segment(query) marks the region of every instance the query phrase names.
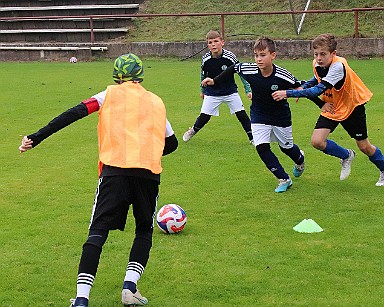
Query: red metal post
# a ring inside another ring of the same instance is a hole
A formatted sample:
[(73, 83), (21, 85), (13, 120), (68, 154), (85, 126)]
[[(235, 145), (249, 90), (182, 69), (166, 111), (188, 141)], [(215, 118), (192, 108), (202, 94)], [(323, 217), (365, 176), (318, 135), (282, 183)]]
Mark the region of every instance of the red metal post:
[(93, 44), (95, 40), (94, 35), (93, 19), (94, 18), (90, 17), (90, 35), (91, 43)]
[(224, 26), (225, 22), (224, 21), (225, 17), (222, 13), (221, 18), (221, 31), (222, 37), (224, 40), (225, 36), (225, 31)]
[(354, 37), (356, 38), (360, 37), (359, 31), (359, 27), (358, 14), (359, 13), (358, 10), (355, 10), (354, 12), (355, 22)]

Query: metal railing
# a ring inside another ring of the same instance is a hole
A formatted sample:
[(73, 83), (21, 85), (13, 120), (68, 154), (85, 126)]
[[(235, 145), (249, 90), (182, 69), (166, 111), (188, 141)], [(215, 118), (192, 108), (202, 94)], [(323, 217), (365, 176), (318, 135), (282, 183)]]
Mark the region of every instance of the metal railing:
[(217, 16), (221, 16), (221, 32), (223, 37), (225, 37), (225, 16), (244, 15), (265, 15), (304, 14), (302, 13), (311, 14), (347, 13), (354, 13), (354, 33), (353, 37), (360, 37), (359, 28), (359, 12), (376, 11), (384, 11), (384, 7), (374, 7), (372, 8), (357, 8), (345, 9), (323, 10), (308, 10), (286, 11), (266, 11), (244, 12), (229, 12), (207, 13), (170, 13), (148, 14), (121, 14), (99, 15), (54, 16), (43, 16), (39, 17), (35, 16), (21, 17), (0, 17), (0, 20), (14, 20), (12, 21), (27, 19), (62, 19), (66, 18), (79, 19), (89, 19), (90, 37), (91, 44), (95, 42), (94, 27), (94, 19), (103, 19), (123, 17), (138, 18), (170, 17), (196, 17)]

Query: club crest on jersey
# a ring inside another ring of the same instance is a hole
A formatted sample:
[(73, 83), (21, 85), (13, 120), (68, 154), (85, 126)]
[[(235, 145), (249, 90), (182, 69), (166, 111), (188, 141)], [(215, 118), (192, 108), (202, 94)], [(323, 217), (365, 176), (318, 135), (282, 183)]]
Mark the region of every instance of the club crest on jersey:
[(222, 65), (221, 67), (222, 71), (225, 71), (227, 69), (227, 65)]
[(271, 88), (271, 90), (275, 91), (278, 90), (278, 85), (272, 85)]

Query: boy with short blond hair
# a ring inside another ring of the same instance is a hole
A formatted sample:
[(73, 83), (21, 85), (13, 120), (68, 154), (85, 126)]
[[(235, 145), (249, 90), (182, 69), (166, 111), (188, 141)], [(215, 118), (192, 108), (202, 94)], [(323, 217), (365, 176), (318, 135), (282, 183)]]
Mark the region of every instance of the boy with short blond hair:
[(208, 78), (202, 81), (202, 86), (220, 84), (237, 73), (241, 76), (249, 83), (252, 90), (252, 103), (250, 108), (251, 124), (254, 144), (261, 159), (266, 166), (279, 181), (275, 191), (276, 193), (285, 192), (292, 185), (292, 181), (290, 177), (286, 172), (276, 156), (272, 151), (270, 145), (272, 141), (278, 142), (280, 150), (294, 161), (293, 175), (297, 177), (301, 176), (304, 171), (304, 152), (293, 142), (291, 112), (287, 99), (277, 103), (271, 95), (275, 90), (283, 89), (296, 88), (300, 86), (300, 82), (289, 72), (285, 69), (272, 63), (276, 57), (276, 49), (274, 41), (266, 37), (256, 40), (254, 47), (255, 63), (238, 63), (230, 67), (220, 75), (214, 78)]
[(337, 42), (335, 38), (332, 34), (322, 34), (313, 39), (314, 58), (313, 63), (314, 77), (303, 85), (303, 90), (298, 90), (278, 91), (273, 94), (274, 99), (278, 101), (287, 97), (305, 97), (312, 98), (321, 95), (322, 99), (325, 103), (322, 106), (322, 112), (317, 121), (311, 140), (312, 146), (328, 155), (334, 156), (340, 158), (342, 167), (340, 175), (340, 180), (344, 180), (350, 175), (351, 169), (351, 165), (355, 157), (355, 152), (351, 149), (344, 148), (328, 138), (340, 123), (350, 136), (355, 139), (358, 147), (380, 171), (379, 179), (375, 186), (384, 186), (384, 156), (378, 147), (371, 144), (368, 138), (365, 109), (365, 105), (371, 98), (373, 94), (371, 92), (348, 64), (346, 59), (336, 55)]
[[(209, 88), (200, 87), (201, 91), (200, 96), (203, 100), (201, 111), (193, 126), (186, 131), (183, 136), (183, 140), (187, 142), (210, 121), (211, 116), (219, 116), (219, 106), (224, 103), (228, 105), (231, 114), (235, 114), (247, 135), (250, 142), (252, 142), (252, 135), (250, 121), (237, 90), (237, 86), (233, 77), (227, 80), (222, 85)], [(201, 81), (207, 77), (213, 78), (219, 74), (228, 67), (238, 62), (236, 56), (230, 51), (223, 48), (224, 44), (224, 40), (218, 31), (210, 30), (206, 35), (207, 44), (210, 51), (202, 56), (201, 73)], [(249, 86), (246, 81), (242, 79), (245, 90), (249, 98), (251, 98), (251, 91)]]

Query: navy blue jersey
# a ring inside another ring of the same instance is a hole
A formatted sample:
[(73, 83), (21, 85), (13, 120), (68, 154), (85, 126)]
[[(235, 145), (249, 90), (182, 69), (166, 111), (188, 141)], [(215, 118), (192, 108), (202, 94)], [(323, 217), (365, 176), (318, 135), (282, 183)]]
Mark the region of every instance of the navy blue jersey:
[[(223, 49), (222, 55), (217, 58), (213, 58), (211, 52), (209, 52), (202, 56), (202, 61), (201, 70), (202, 78), (208, 77), (212, 79), (221, 73), (234, 64), (239, 63), (236, 57), (230, 50)], [(232, 94), (237, 92), (237, 86), (235, 82), (234, 75), (227, 79), (219, 85), (210, 87), (206, 87), (202, 88), (203, 94), (209, 96), (223, 96)]]
[(275, 101), (272, 97), (272, 93), (278, 90), (285, 90), (299, 87), (301, 84), (290, 72), (283, 68), (273, 64), (273, 71), (271, 75), (267, 77), (262, 76), (261, 72), (255, 63), (239, 63), (234, 66), (234, 71), (241, 76), (250, 84), (252, 91), (252, 102), (250, 110), (251, 123), (256, 123), (284, 127), (292, 126), (290, 107), (286, 99), (279, 101)]

